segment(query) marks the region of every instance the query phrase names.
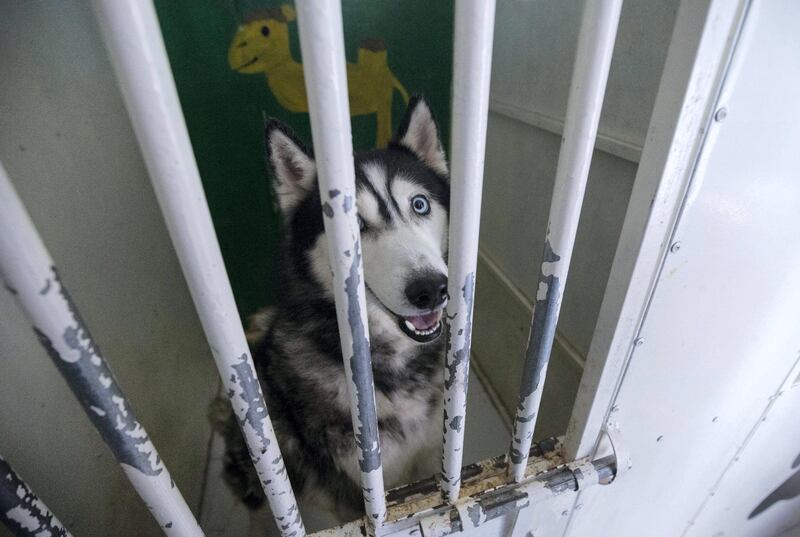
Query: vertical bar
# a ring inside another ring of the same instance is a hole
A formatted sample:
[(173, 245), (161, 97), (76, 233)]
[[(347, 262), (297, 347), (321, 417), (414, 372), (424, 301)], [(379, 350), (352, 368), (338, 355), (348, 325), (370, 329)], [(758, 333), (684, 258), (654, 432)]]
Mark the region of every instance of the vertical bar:
[(334, 278), (334, 291), (342, 352), (350, 399), (351, 413), (358, 454), (367, 519), (373, 533), (385, 520), (385, 498), (368, 330), (359, 227), (355, 207), (356, 192), (345, 61), (341, 6), (339, 0), (298, 0), (296, 4), (300, 38), (319, 186), (325, 216), (324, 221)]
[(0, 455), (0, 519), (13, 535), (20, 537), (50, 536), (55, 537), (71, 537), (71, 534), (23, 480), (16, 473), (4, 458)]
[(541, 264), (536, 297), (520, 390), (519, 401), (510, 451), (509, 473), (517, 483), (523, 479), (540, 404), (548, 365), (573, 248), (598, 126), (622, 4), (622, 0), (587, 0), (585, 3), (571, 83), (564, 129)]
[(225, 389), (245, 438), (254, 464), (277, 524), (285, 537), (303, 537), (305, 531), (258, 380), (226, 272), (197, 168), (152, 0), (94, 0), (94, 6), (127, 108), (164, 217)]
[(451, 145), (451, 199), (449, 241), (448, 291), (450, 298), (446, 309), (447, 345), (445, 376), (442, 471), (440, 485), (446, 500), (452, 503), (458, 499), (460, 489), (471, 340), (475, 276), (477, 264), (478, 246), (488, 109), (495, 8), (495, 0), (459, 0), (455, 5), (455, 23), (454, 44)]
[(62, 282), (51, 258), (3, 168), (0, 163), (0, 275), (30, 320), (36, 335), (105, 442), (120, 463), (126, 475), (166, 534), (172, 536), (203, 536), (202, 532), (142, 425), (137, 421), (132, 408), (116, 381), (110, 368), (94, 341)]

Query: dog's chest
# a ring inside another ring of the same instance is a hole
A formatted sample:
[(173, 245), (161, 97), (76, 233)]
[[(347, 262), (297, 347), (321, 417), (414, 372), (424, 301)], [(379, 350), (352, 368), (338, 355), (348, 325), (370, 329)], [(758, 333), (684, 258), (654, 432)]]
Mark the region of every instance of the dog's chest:
[(381, 436), (381, 445), (386, 486), (390, 488), (403, 483), (432, 475), (437, 470), (442, 439), (441, 428), (441, 393), (436, 386), (431, 386), (431, 390), (426, 393), (400, 394), (385, 395), (379, 392), (376, 396), (380, 418), (383, 425)]
[[(431, 475), (438, 470), (442, 438), (442, 393), (443, 373), (437, 363), (425, 376), (416, 375), (413, 379), (404, 377), (404, 372), (397, 372), (398, 378), (384, 378), (388, 373), (377, 368), (375, 372), (375, 395), (380, 428), (381, 452), (385, 486), (389, 488)], [(343, 471), (357, 483), (359, 482), (358, 455), (355, 445), (351, 443), (351, 448), (340, 452), (337, 461)], [(345, 378), (341, 375), (338, 402), (347, 409)], [(392, 387), (382, 389), (382, 385)]]

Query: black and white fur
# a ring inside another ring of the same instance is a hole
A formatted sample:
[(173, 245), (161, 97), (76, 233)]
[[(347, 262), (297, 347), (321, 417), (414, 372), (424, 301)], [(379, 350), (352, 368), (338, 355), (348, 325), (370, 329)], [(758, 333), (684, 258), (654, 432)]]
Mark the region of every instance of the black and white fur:
[[(389, 488), (436, 472), (440, 462), (443, 366), (443, 342), (441, 316), (446, 300), (446, 268), (449, 196), (448, 167), (434, 119), (424, 99), (414, 98), (390, 147), (355, 155), (358, 215), (363, 228), (361, 235), (370, 336), (385, 485)], [(335, 513), (340, 522), (363, 514), (357, 459), (339, 339), (329, 263), (314, 158), (285, 125), (273, 120), (266, 127), (267, 158), (273, 172), (274, 189), (285, 226), (279, 296), (276, 305), (254, 316), (248, 335), (257, 369), (294, 490), (308, 505)], [(236, 494), (253, 510), (263, 506), (264, 496), (228, 404), (218, 405), (214, 422), (226, 441), (225, 478)]]

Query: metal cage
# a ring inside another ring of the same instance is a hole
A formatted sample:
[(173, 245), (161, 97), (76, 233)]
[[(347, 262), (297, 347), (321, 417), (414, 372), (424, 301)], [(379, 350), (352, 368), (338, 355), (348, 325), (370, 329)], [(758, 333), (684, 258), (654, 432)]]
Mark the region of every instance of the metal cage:
[[(366, 517), (323, 533), (335, 535), (384, 534), (442, 536), (480, 526), (521, 507), (600, 483), (609, 483), (630, 465), (614, 429), (605, 425), (605, 416), (586, 408), (573, 415), (574, 425), (565, 438), (532, 443), (587, 180), (623, 0), (587, 1), (583, 15), (551, 205), (511, 445), (508, 454), (462, 468), (467, 392), (495, 10), (495, 0), (458, 0), (455, 5), (455, 40), (453, 64), (451, 176), (447, 324), (442, 469), (439, 478), (384, 491), (357, 216), (342, 200), (356, 196), (341, 9), (338, 0), (297, 0), (297, 13), (321, 199), (329, 209), (324, 220), (334, 278), (336, 309), (360, 467)], [(94, 7), (162, 212), (221, 378), (240, 425), (274, 517), (283, 537), (303, 537), (306, 533), (244, 335), (202, 187), (154, 7), (150, 0), (94, 0)], [(15, 295), (48, 353), (157, 522), (170, 537), (204, 535), (113, 375), (69, 295), (48, 252), (6, 174), (0, 166), (0, 266), (5, 283)], [(4, 460), (0, 458), (0, 504), (29, 521), (30, 536), (43, 529), (56, 536), (70, 534)], [(608, 402), (614, 387), (598, 373), (593, 386), (584, 386), (585, 393)], [(599, 436), (607, 436), (615, 450), (602, 454), (596, 449)], [(699, 122), (699, 112), (678, 119)]]

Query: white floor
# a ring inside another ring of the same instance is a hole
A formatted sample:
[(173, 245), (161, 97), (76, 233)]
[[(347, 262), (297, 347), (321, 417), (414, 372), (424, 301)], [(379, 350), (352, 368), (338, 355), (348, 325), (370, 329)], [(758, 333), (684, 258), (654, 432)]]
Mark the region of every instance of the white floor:
[[(223, 446), (221, 438), (215, 434), (211, 439), (204, 497), (201, 509), (201, 524), (207, 537), (243, 537), (249, 534), (250, 516), (246, 508), (235, 500), (221, 478)], [(468, 408), (464, 454), (464, 465), (503, 453), (507, 450), (510, 440), (510, 433), (507, 423), (495, 408), (489, 395), (473, 372), (471, 372), (468, 396)], [(305, 518), (311, 517), (312, 513), (304, 513)]]

